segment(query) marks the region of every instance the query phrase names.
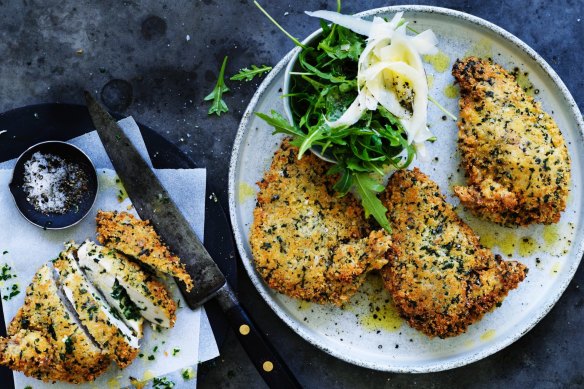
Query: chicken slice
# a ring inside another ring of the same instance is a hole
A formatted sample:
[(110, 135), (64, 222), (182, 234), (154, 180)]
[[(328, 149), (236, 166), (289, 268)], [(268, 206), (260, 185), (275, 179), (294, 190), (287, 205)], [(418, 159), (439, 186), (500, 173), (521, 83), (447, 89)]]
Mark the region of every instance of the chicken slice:
[(509, 291), (516, 288), (526, 275), (527, 267), (516, 261), (503, 261), (488, 249), (481, 246), (478, 238), (467, 224), (462, 221), (441, 194), (437, 184), (418, 170), (398, 171), (391, 178), (381, 199), (388, 209), (388, 215), (394, 231), (392, 237), (393, 243), (388, 265), (381, 270), (385, 285), (392, 295), (399, 313), (413, 327), (431, 337), (436, 336), (443, 338), (454, 336), (465, 332), (468, 326), (481, 319), (483, 315), (502, 303)]
[(62, 252), (58, 259), (53, 262), (59, 274), (59, 281), (66, 296), (73, 306), (81, 322), (101, 348), (110, 355), (121, 368), (127, 367), (135, 358), (139, 351), (139, 339), (135, 337), (122, 320), (118, 319), (96, 289), (86, 278), (76, 261), (74, 255), (76, 247), (71, 245), (67, 250)]
[(139, 308), (133, 303), (125, 289), (120, 285), (115, 276), (109, 273), (94, 260), (89, 259), (88, 255), (88, 251), (100, 249), (92, 242), (87, 241), (78, 248), (77, 256), (80, 266), (89, 280), (99, 289), (106, 300), (117, 312), (119, 316), (132, 331), (137, 338), (143, 338), (143, 327), (144, 319)]
[(63, 381), (73, 383), (81, 383), (93, 380), (108, 368), (111, 359), (97, 347), (62, 300), (51, 270), (48, 265), (44, 265), (36, 273), (26, 291), (24, 304), (9, 325), (7, 338), (0, 338), (0, 364), (5, 365), (12, 369), (21, 371), (26, 375), (48, 382), (53, 381)]
[(467, 186), (456, 186), (454, 190), (464, 206), (477, 215), (503, 225), (527, 225), (533, 223), (555, 223), (559, 221), (561, 213), (565, 209), (569, 190), (571, 172), (570, 161), (565, 141), (556, 123), (531, 96), (526, 95), (513, 76), (500, 66), (483, 59), (471, 57), (455, 62), (452, 72), (461, 88), (459, 132), (458, 144), (468, 180)]
[(156, 271), (173, 276), (184, 283), (189, 292), (193, 286), (193, 281), (178, 257), (172, 254), (166, 246), (161, 242), (160, 238), (148, 221), (143, 221), (126, 212), (107, 212), (99, 210), (96, 217), (98, 240), (103, 245), (116, 250), (145, 264)]
[(87, 241), (78, 252), (80, 266), (90, 268), (96, 264), (108, 274), (115, 279), (128, 295), (132, 301), (139, 309), (141, 314), (146, 320), (162, 327), (169, 328), (174, 325), (176, 318), (176, 304), (163, 284), (155, 279), (140, 268), (140, 266), (114, 250)]

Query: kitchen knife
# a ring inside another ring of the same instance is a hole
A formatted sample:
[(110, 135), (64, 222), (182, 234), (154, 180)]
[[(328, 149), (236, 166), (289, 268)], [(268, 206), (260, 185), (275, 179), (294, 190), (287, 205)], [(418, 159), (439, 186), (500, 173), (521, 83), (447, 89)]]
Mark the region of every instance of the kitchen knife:
[(177, 279), (177, 284), (190, 308), (194, 309), (213, 298), (219, 303), (234, 331), (257, 370), (268, 385), (273, 388), (296, 388), (301, 387), (289, 369), (252, 321), (227, 283), (225, 278), (180, 211), (152, 171), (114, 119), (86, 90), (85, 97), (90, 115), (105, 149), (138, 215), (144, 220), (149, 220), (157, 232), (173, 252), (180, 258), (194, 282), (194, 286), (191, 291), (186, 291), (186, 286)]

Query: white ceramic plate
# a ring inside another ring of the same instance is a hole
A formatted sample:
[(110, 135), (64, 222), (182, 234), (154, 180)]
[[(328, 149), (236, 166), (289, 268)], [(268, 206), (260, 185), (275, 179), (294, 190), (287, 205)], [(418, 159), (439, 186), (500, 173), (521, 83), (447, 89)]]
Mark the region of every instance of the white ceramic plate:
[[(584, 158), (584, 123), (576, 105), (562, 81), (545, 61), (523, 42), (502, 29), (479, 18), (455, 11), (427, 6), (398, 6), (367, 11), (361, 15), (392, 16), (395, 12), (404, 11), (413, 28), (419, 31), (432, 28), (439, 38), (439, 48), (449, 59), (447, 68), (442, 73), (429, 63), (425, 63), (427, 73), (433, 80), (429, 93), (451, 112), (457, 113), (457, 98), (448, 97), (445, 88), (452, 92), (453, 78), (450, 73), (453, 61), (468, 54), (491, 57), (507, 69), (519, 68), (533, 84), (536, 98), (555, 119), (567, 141), (572, 163), (572, 189), (567, 208), (558, 225), (510, 229), (479, 221), (459, 208), (459, 213), (482, 237), (482, 242), (507, 258), (511, 256), (527, 265), (531, 271), (517, 290), (512, 291), (500, 307), (469, 328), (465, 334), (449, 339), (430, 339), (411, 328), (397, 317), (391, 306), (384, 302), (391, 298), (380, 286), (379, 279), (373, 276), (344, 309), (300, 302), (273, 292), (256, 273), (248, 241), (258, 183), (270, 164), (273, 153), (278, 148), (281, 138), (271, 135), (272, 129), (252, 113), (274, 110), (283, 113), (281, 95), (284, 69), (294, 52), (284, 57), (259, 87), (244, 115), (234, 145), (229, 175), (230, 212), (239, 251), (246, 269), (255, 286), (277, 315), (302, 337), (319, 348), (345, 361), (373, 369), (397, 372), (427, 372), (449, 369), (479, 360), (507, 346), (522, 336), (546, 315), (559, 298), (574, 275), (583, 253), (584, 220), (582, 190)], [(463, 173), (458, 171), (459, 157), (456, 149), (457, 131), (455, 122), (441, 119), (443, 115), (432, 103), (429, 108), (429, 125), (439, 140), (427, 148), (433, 159), (427, 163), (413, 163), (438, 183), (450, 202), (457, 205), (457, 200), (452, 197), (452, 184), (464, 182)]]

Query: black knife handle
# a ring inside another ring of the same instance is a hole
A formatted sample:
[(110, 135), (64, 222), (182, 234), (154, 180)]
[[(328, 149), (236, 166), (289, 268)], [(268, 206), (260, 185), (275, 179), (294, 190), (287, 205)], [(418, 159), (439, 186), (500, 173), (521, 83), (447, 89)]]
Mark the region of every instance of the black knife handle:
[(279, 355), (255, 324), (242, 306), (228, 284), (225, 284), (219, 291), (216, 296), (216, 300), (222, 308), (232, 328), (241, 344), (259, 373), (269, 387), (275, 389), (302, 388), (302, 387)]
[(270, 388), (284, 389), (291, 388), (301, 388), (301, 386), (287, 366), (278, 354), (273, 348), (265, 339), (263, 334), (258, 329), (241, 305), (237, 304), (225, 312), (226, 315), (241, 344), (259, 373)]

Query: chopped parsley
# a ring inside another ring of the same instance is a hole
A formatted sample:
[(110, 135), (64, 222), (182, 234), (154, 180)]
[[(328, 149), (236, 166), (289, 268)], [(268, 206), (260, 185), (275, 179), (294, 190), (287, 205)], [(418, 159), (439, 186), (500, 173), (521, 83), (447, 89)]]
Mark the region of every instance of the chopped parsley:
[[(0, 270), (0, 281), (4, 281), (12, 278), (16, 276), (12, 274), (11, 273), (11, 268), (8, 264), (4, 264)], [(7, 253), (7, 251), (6, 251), (3, 253)]]
[(191, 379), (194, 378), (195, 375), (193, 370), (190, 366), (189, 368), (183, 369), (181, 374), (184, 380), (186, 381)]
[(180, 349), (176, 348), (174, 348), (172, 352), (172, 356), (176, 356), (180, 351)]
[(6, 289), (10, 292), (9, 295), (5, 295), (3, 296), (3, 300), (7, 301), (20, 294), (20, 291), (18, 287), (18, 284), (13, 284), (11, 288), (8, 288)]
[(155, 360), (155, 356), (154, 355), (150, 355), (149, 357), (148, 355), (148, 360), (152, 361)]
[(69, 337), (67, 337), (64, 342), (65, 344), (65, 346), (66, 354), (70, 354), (73, 353), (74, 348), (73, 346), (73, 342), (71, 338)]
[(131, 300), (125, 289), (119, 284), (116, 278), (110, 294), (112, 298), (119, 301), (120, 308), (122, 309), (122, 314), (126, 319), (131, 320), (137, 320), (141, 318), (140, 310)]
[(167, 378), (166, 377), (162, 377), (158, 378), (158, 377), (153, 379), (153, 389), (170, 389), (174, 387), (175, 383)]

